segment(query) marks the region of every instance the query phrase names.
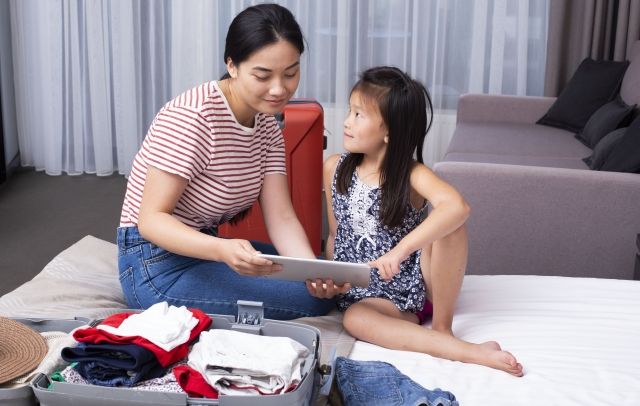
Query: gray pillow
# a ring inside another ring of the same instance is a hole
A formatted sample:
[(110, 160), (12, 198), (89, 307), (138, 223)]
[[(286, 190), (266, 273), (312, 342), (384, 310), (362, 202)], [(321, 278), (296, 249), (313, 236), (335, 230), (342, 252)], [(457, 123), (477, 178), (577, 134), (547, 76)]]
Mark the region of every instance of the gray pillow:
[(606, 158), (599, 170), (606, 171), (640, 173), (640, 114), (632, 122), (622, 138), (612, 149), (610, 153)]
[(593, 149), (603, 137), (617, 128), (632, 112), (635, 106), (629, 106), (618, 97), (616, 99), (603, 105), (594, 112), (587, 122), (583, 129), (574, 136), (588, 147)]
[(611, 132), (602, 138), (595, 147), (591, 156), (584, 158), (583, 161), (593, 170), (599, 170), (602, 165), (610, 153), (624, 135), (628, 127), (625, 127), (618, 129)]

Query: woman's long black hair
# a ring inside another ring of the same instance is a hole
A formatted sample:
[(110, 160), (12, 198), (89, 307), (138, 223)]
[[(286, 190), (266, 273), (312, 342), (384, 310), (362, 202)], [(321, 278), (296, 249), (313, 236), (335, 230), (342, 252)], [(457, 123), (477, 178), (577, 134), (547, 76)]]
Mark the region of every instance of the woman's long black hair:
[[(282, 39), (290, 43), (302, 54), (305, 48), (303, 35), (299, 25), (289, 10), (277, 4), (259, 4), (247, 8), (238, 14), (231, 23), (227, 33), (223, 58), (226, 66), (229, 59), (237, 66), (249, 58), (251, 54), (264, 47), (275, 43)], [(229, 78), (228, 72), (221, 79)]]
[[(351, 93), (358, 92), (363, 100), (375, 103), (378, 107), (388, 132), (388, 141), (386, 153), (381, 165), (379, 179), (381, 191), (380, 221), (388, 227), (400, 226), (410, 204), (410, 176), (414, 154), (418, 162), (423, 163), (422, 151), (425, 137), (432, 124), (433, 110), (430, 96), (424, 85), (408, 76), (406, 73), (395, 67), (382, 66), (369, 69), (363, 72), (359, 80), (354, 86)], [(337, 170), (336, 188), (338, 193), (343, 194), (347, 193), (356, 167), (362, 162), (363, 153), (350, 153)]]

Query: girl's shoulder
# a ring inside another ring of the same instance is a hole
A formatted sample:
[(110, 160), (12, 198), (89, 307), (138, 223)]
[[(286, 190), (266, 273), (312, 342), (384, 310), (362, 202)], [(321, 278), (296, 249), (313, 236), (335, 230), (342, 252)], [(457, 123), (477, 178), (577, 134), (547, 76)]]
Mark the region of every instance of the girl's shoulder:
[(323, 165), (323, 169), (325, 176), (330, 176), (332, 177), (338, 165), (338, 164), (342, 159), (344, 155), (345, 154), (333, 154), (326, 158)]
[(338, 154), (333, 154), (327, 157), (324, 162), (324, 165), (331, 165), (335, 166), (345, 155), (345, 154), (336, 153)]
[(418, 174), (433, 173), (433, 171), (426, 165), (415, 160), (412, 160), (412, 165), (410, 170), (410, 174), (412, 175), (414, 174)]

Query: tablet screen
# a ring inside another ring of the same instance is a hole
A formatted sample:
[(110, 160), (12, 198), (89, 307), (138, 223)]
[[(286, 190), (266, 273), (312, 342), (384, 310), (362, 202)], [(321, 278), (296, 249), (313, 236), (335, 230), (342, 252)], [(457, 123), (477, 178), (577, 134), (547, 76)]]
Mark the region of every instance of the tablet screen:
[(353, 286), (367, 287), (369, 283), (370, 271), (370, 267), (366, 264), (351, 263), (336, 261), (316, 259), (305, 259), (274, 255), (260, 254), (258, 255), (282, 266), (283, 270), (266, 276), (272, 278), (289, 280), (304, 281), (308, 279), (315, 280), (316, 278), (325, 279), (332, 279), (334, 283), (339, 285), (349, 282)]

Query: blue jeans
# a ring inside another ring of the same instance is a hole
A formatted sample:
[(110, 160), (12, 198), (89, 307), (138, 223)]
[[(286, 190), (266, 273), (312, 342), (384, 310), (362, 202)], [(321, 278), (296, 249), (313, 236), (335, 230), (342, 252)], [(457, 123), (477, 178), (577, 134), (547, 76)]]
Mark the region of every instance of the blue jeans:
[[(265, 318), (287, 320), (302, 317), (324, 315), (335, 307), (335, 301), (315, 298), (309, 294), (304, 283), (297, 281), (288, 281), (241, 275), (229, 268), (225, 263), (202, 260), (174, 254), (144, 239), (139, 233), (137, 227), (120, 227), (117, 231), (118, 259), (120, 282), (129, 307), (136, 309), (145, 309), (156, 303), (164, 301), (175, 306), (183, 306), (200, 309), (209, 314), (237, 314), (237, 300), (263, 301)], [(266, 254), (277, 254), (274, 247), (265, 243), (251, 242), (256, 249)], [(214, 232), (206, 231), (213, 236)]]
[(350, 406), (376, 406), (408, 405), (415, 406), (419, 405), (436, 406), (458, 406), (455, 396), (451, 393), (438, 389), (428, 390), (419, 385), (401, 372), (391, 364), (379, 361), (357, 361), (342, 357), (338, 357), (336, 361), (336, 379), (344, 404)]
[(132, 386), (143, 380), (151, 379), (163, 376), (167, 369), (160, 365), (153, 352), (147, 349), (134, 344), (120, 344), (102, 343), (98, 344), (80, 343), (75, 347), (66, 347), (61, 350), (61, 357), (68, 362), (77, 362), (75, 370), (91, 384), (103, 386)]

